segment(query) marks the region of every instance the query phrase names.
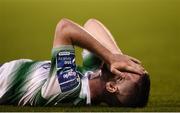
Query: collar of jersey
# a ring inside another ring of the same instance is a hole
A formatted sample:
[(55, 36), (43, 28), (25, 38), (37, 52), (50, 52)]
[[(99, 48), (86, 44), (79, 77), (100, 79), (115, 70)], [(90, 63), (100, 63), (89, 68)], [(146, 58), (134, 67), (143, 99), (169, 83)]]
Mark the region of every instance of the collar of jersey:
[(81, 90), (79, 96), (79, 98), (85, 99), (86, 97), (86, 104), (91, 104), (90, 88), (89, 85), (89, 79), (92, 72), (93, 71), (89, 71), (85, 73), (85, 74), (81, 79), (81, 85), (82, 83), (81, 88)]

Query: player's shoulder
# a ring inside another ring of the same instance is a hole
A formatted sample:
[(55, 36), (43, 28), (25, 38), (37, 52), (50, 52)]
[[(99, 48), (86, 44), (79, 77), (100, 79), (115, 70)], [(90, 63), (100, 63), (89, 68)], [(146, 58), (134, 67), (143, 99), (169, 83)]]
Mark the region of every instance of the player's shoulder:
[(48, 68), (51, 63), (50, 61), (40, 61), (29, 59), (16, 59), (18, 60), (12, 60), (4, 63), (4, 65), (3, 63), (1, 67), (6, 68), (11, 68), (9, 67), (16, 68), (20, 67), (24, 65), (25, 66), (30, 65), (34, 67), (39, 66), (37, 67), (41, 66), (46, 67), (48, 66)]
[(9, 61), (8, 61), (3, 64), (16, 63), (21, 63), (28, 62), (32, 62), (34, 60), (28, 59), (17, 59)]
[(19, 65), (26, 62), (32, 62), (32, 60), (30, 59), (15, 59), (17, 60), (13, 60), (5, 62), (2, 66), (6, 66), (15, 65), (19, 64)]
[(27, 63), (25, 62), (32, 62), (32, 60), (28, 59), (17, 59), (19, 60), (15, 60), (9, 61), (3, 64), (0, 68), (0, 75), (3, 76), (15, 75), (23, 69), (23, 67), (26, 67), (23, 65)]
[(31, 62), (45, 64), (46, 63), (50, 63), (52, 62), (48, 60), (42, 61), (29, 59), (15, 59), (17, 60), (12, 60), (5, 63), (3, 64), (14, 63), (30, 63)]

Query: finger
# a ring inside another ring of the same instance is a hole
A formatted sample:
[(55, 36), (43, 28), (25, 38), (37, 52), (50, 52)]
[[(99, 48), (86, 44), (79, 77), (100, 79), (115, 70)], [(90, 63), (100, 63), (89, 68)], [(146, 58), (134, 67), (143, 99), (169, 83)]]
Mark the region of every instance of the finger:
[(122, 73), (121, 71), (120, 73), (120, 71), (116, 69), (112, 69), (111, 72), (116, 75), (123, 77), (124, 77)]
[(141, 61), (133, 57), (126, 55), (129, 59), (138, 64), (141, 64)]
[(129, 64), (129, 66), (131, 66), (135, 69), (142, 72), (144, 74), (145, 73), (145, 69), (140, 65), (135, 63), (132, 61), (130, 61)]
[(125, 71), (132, 72), (130, 73), (140, 74), (140, 75), (144, 73), (142, 70), (136, 67), (128, 66), (126, 66), (125, 69)]
[(133, 57), (129, 56), (130, 59), (134, 62), (138, 64), (141, 64), (141, 61)]

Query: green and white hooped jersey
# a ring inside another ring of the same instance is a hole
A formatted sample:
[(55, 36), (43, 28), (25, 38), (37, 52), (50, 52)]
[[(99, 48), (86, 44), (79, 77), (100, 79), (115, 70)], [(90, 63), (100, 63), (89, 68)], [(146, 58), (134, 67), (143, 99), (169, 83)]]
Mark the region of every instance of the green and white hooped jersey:
[(69, 45), (61, 46), (57, 48), (53, 48), (52, 53), (52, 58), (51, 62), (49, 61), (33, 61), (28, 59), (24, 59), (16, 60), (3, 64), (0, 68), (0, 104), (28, 105), (33, 106), (45, 106), (62, 105), (66, 104), (70, 105), (87, 104), (91, 104), (90, 97), (90, 92), (89, 88), (88, 77), (93, 70), (97, 69), (101, 61), (95, 56), (86, 50), (83, 51), (83, 67), (76, 66), (75, 61), (75, 54), (73, 46)]

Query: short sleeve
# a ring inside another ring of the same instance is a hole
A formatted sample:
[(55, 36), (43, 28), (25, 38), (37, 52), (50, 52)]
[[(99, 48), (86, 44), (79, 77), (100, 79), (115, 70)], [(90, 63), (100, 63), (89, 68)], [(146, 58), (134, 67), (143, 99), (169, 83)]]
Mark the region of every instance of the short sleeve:
[(98, 69), (102, 63), (102, 60), (94, 54), (85, 49), (84, 48), (82, 53), (83, 61), (83, 70), (84, 68), (87, 72), (87, 70), (90, 71), (88, 70), (92, 71)]
[(66, 45), (62, 46), (55, 48), (52, 49), (52, 54), (51, 67), (48, 79), (46, 85), (45, 84), (42, 92), (44, 95), (43, 97), (47, 98), (51, 97), (55, 95), (59, 95), (58, 100), (62, 100), (60, 99), (64, 97), (61, 95), (66, 95), (66, 96), (70, 95), (75, 96), (74, 92), (78, 92), (76, 91), (80, 90), (80, 78), (78, 73), (76, 69), (75, 58), (75, 51), (72, 45)]
[(59, 84), (62, 92), (66, 92), (76, 87), (78, 84), (79, 83), (78, 76), (76, 69), (75, 58), (75, 52), (73, 47), (71, 46), (66, 46), (66, 48), (62, 48), (62, 46), (59, 50), (56, 48), (53, 49), (55, 60), (55, 69), (56, 75), (58, 79)]

